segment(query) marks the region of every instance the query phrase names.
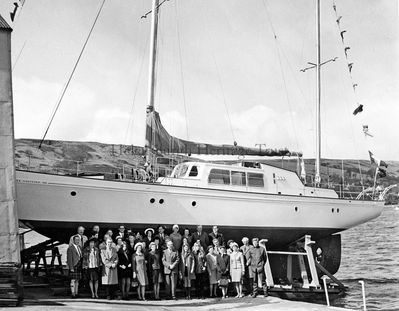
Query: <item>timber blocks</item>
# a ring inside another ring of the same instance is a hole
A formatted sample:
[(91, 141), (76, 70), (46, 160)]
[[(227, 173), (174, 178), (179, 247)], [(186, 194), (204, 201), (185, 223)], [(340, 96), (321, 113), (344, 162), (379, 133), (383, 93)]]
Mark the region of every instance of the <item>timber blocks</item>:
[(9, 263), (0, 263), (0, 307), (5, 306), (11, 307), (20, 305), (23, 299), (23, 288), (22, 284), (23, 280), (22, 275), (22, 269), (21, 265), (17, 264)]

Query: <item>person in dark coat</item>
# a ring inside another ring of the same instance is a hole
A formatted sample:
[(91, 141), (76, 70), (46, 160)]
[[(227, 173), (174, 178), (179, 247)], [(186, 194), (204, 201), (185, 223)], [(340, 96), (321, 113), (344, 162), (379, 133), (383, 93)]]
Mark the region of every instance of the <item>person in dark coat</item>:
[(196, 294), (197, 298), (205, 299), (204, 291), (206, 280), (206, 255), (204, 250), (200, 244), (201, 243), (194, 243), (193, 248), (193, 254), (195, 262), (195, 266), (196, 286), (195, 284), (196, 290)]
[(250, 266), (249, 259), (249, 252), (252, 247), (253, 249), (253, 246), (249, 244), (249, 240), (248, 237), (244, 237), (242, 240), (243, 245), (240, 247), (240, 251), (242, 252), (244, 260), (245, 268), (245, 273), (243, 278), (243, 282), (248, 294), (251, 295), (253, 294), (253, 274), (252, 269), (248, 266)]
[(226, 247), (223, 245), (219, 247), (221, 263), (220, 266), (221, 272), (219, 282), (219, 287), (221, 288), (222, 292), (222, 299), (226, 298), (227, 296), (228, 285), (230, 276), (230, 257), (227, 253), (226, 251)]
[(165, 233), (165, 226), (161, 225), (159, 225), (158, 228), (158, 232), (157, 236), (159, 239), (159, 245), (163, 251), (164, 250), (166, 249), (166, 244), (165, 240), (168, 236)]
[(154, 229), (152, 228), (147, 228), (147, 230), (146, 228), (144, 232), (145, 238), (144, 236), (143, 242), (145, 242), (147, 247), (149, 247), (150, 243), (152, 243), (154, 240)]
[(178, 272), (180, 258), (178, 253), (173, 248), (173, 242), (168, 240), (167, 245), (167, 249), (163, 253), (162, 261), (164, 268), (164, 272), (166, 283), (166, 290), (168, 295), (171, 295), (171, 299), (176, 299), (176, 291)]
[(120, 285), (122, 294), (122, 298), (123, 300), (127, 300), (128, 299), (128, 295), (131, 283), (132, 269), (131, 255), (128, 250), (126, 242), (123, 242), (122, 246), (118, 251), (118, 276), (120, 281)]
[(82, 249), (80, 245), (81, 241), (81, 235), (76, 235), (72, 238), (73, 244), (68, 247), (67, 252), (67, 263), (69, 270), (69, 276), (71, 280), (70, 286), (71, 288), (71, 292), (72, 298), (76, 298), (78, 296), (78, 292), (79, 282), (82, 277)]
[(225, 243), (224, 239), (223, 234), (219, 233), (219, 231), (218, 226), (214, 225), (212, 229), (212, 231), (209, 235), (209, 241), (213, 241), (216, 238), (218, 241), (219, 246), (224, 246), (225, 244)]
[(266, 285), (263, 286), (264, 268), (267, 258), (266, 252), (264, 248), (259, 246), (259, 238), (253, 238), (252, 241), (253, 247), (249, 251), (249, 257), (248, 262), (249, 260), (250, 269), (252, 269), (253, 275), (253, 293), (252, 297), (255, 298), (258, 292), (258, 287), (263, 287), (265, 298), (268, 294)]
[(184, 244), (181, 255), (180, 266), (180, 277), (183, 281), (183, 286), (185, 290), (185, 295), (186, 299), (190, 300), (191, 298), (191, 286), (192, 282), (195, 278), (195, 260), (193, 255), (188, 244)]
[(101, 264), (100, 251), (96, 245), (97, 239), (90, 239), (88, 245), (84, 248), (83, 253), (83, 262), (82, 266), (88, 277), (89, 282), (89, 286), (92, 294), (92, 298), (98, 298), (98, 289), (99, 271)]
[(206, 250), (209, 245), (209, 239), (208, 234), (202, 231), (202, 225), (198, 225), (197, 227), (197, 231), (192, 234), (192, 242), (194, 243), (198, 241), (200, 241), (202, 247)]
[(151, 242), (149, 246), (148, 261), (148, 265), (150, 273), (150, 276), (152, 280), (153, 288), (154, 292), (155, 300), (160, 300), (160, 283), (162, 283), (161, 264), (161, 254), (159, 249), (157, 249), (157, 245), (153, 242)]
[(188, 244), (189, 244), (190, 248), (193, 246), (192, 235), (191, 237), (190, 230), (188, 228), (184, 228), (184, 232), (182, 238), (182, 239), (186, 239)]
[(128, 237), (127, 246), (127, 248), (129, 252), (130, 256), (134, 253), (134, 247), (136, 243), (135, 235), (132, 233), (130, 233)]

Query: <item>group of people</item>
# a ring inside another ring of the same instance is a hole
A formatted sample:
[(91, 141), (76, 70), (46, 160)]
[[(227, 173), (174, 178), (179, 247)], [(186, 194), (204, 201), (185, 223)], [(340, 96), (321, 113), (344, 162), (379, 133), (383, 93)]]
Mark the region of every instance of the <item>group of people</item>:
[(244, 297), (243, 288), (244, 283), (249, 295), (257, 297), (259, 288), (263, 288), (264, 295), (267, 296), (264, 266), (267, 260), (265, 248), (260, 246), (258, 238), (252, 238), (252, 245), (247, 237), (243, 237), (241, 247), (234, 240), (225, 241), (217, 226), (213, 226), (211, 234), (204, 232), (201, 225), (197, 226), (196, 231), (191, 234), (188, 228), (184, 228), (182, 235), (179, 226), (175, 224), (172, 228), (172, 233), (167, 236), (164, 225), (158, 226), (156, 234), (154, 228), (147, 228), (142, 236), (140, 232), (135, 233), (121, 225), (115, 235), (112, 230), (108, 230), (100, 240), (100, 226), (93, 226), (89, 239), (84, 233), (85, 229), (81, 226), (77, 229), (77, 233), (70, 238), (67, 254), (67, 263), (69, 271), (72, 298), (77, 297), (81, 280), (87, 281), (93, 298), (98, 298), (98, 291), (99, 283), (105, 287), (107, 299), (114, 299), (118, 285), (121, 292), (121, 298), (127, 301), (130, 288), (137, 287), (138, 300), (146, 300), (146, 287), (152, 289), (155, 300), (160, 300), (160, 286), (165, 283), (166, 299), (176, 299), (176, 289), (180, 280), (185, 293), (186, 299), (191, 299), (191, 287), (195, 286), (197, 298), (205, 298), (205, 288), (209, 284), (209, 297), (217, 297), (217, 288), (221, 289), (222, 298), (226, 298), (230, 284), (233, 284), (237, 298)]

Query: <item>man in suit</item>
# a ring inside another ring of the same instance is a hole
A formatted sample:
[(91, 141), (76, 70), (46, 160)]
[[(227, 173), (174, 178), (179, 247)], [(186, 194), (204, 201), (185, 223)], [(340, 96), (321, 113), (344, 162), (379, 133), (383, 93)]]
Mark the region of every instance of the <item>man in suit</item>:
[(253, 281), (253, 274), (252, 270), (250, 266), (249, 257), (249, 252), (252, 247), (253, 249), (253, 246), (249, 244), (249, 238), (245, 236), (242, 240), (243, 245), (240, 247), (240, 251), (242, 252), (244, 260), (245, 266), (245, 273), (243, 278), (243, 282), (246, 289), (248, 295), (248, 292), (252, 297), (253, 291), (252, 293)]
[(116, 235), (115, 240), (119, 237), (121, 237), (122, 241), (126, 241), (127, 239), (127, 234), (125, 232), (125, 227), (124, 225), (120, 225), (118, 230), (117, 237)]
[(194, 243), (198, 241), (199, 240), (201, 245), (205, 251), (209, 245), (209, 239), (208, 234), (202, 231), (202, 225), (198, 225), (197, 227), (197, 231), (192, 234), (192, 243)]
[(171, 294), (172, 299), (176, 300), (176, 291), (178, 271), (178, 267), (180, 259), (178, 252), (173, 249), (173, 242), (168, 240), (167, 245), (167, 249), (163, 253), (162, 262), (164, 267), (164, 271), (166, 282), (166, 290), (169, 296)]
[[(253, 247), (249, 251), (249, 259), (248, 259), (250, 267), (253, 273), (253, 292), (252, 297), (255, 298), (258, 292), (258, 287), (262, 287), (263, 283), (264, 275), (264, 266), (266, 262), (267, 258), (266, 252), (264, 248), (259, 246), (259, 238), (253, 238), (252, 241)], [(267, 288), (266, 284), (263, 288), (265, 297), (268, 297)]]
[(88, 240), (87, 236), (85, 235), (84, 234), (85, 228), (83, 226), (79, 226), (77, 230), (77, 234), (70, 237), (69, 245), (73, 245), (74, 243), (74, 237), (78, 235), (79, 237), (79, 241), (78, 245), (83, 249), (84, 246)]
[(69, 270), (69, 274), (71, 281), (70, 285), (71, 289), (72, 298), (76, 298), (78, 294), (79, 281), (82, 275), (82, 249), (80, 245), (81, 239), (80, 235), (76, 235), (72, 237), (73, 244), (68, 247), (67, 252), (67, 263)]
[(159, 238), (159, 246), (160, 246), (162, 250), (166, 249), (165, 241), (166, 237), (169, 237), (164, 233), (165, 231), (165, 226), (161, 225), (159, 225), (158, 228), (158, 233), (157, 237)]

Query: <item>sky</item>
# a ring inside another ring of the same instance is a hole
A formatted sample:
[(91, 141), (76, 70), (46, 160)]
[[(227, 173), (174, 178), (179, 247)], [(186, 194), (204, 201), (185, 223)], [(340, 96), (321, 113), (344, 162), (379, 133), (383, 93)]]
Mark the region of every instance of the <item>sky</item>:
[[(315, 156), (315, 138), (316, 76), (314, 70), (300, 71), (316, 60), (315, 0), (169, 0), (162, 5), (160, 14), (157, 71), (156, 108), (166, 129), (175, 136), (200, 142), (230, 144), (237, 140), (239, 145), (251, 147), (261, 143), (271, 148), (285, 148), (303, 152), (306, 159)], [(353, 62), (352, 77), (357, 86), (354, 94), (337, 24), (332, 0), (323, 0), (321, 9), (322, 31), (322, 61), (339, 57), (322, 67), (322, 158), (336, 158), (367, 159), (369, 149), (379, 158), (386, 160), (399, 160), (398, 49), (398, 2), (394, 0), (335, 0), (341, 28), (345, 30), (345, 46), (349, 46), (348, 59)], [(72, 80), (47, 135), (47, 139), (87, 141), (143, 145), (147, 97), (150, 18), (139, 18), (151, 9), (151, 0), (107, 0)], [(0, 4), (0, 13), (13, 26), (12, 47), (15, 132), (17, 138), (41, 138), (58, 99), (75, 63), (102, 1), (98, 0), (27, 0), (12, 24), (8, 19), (14, 0), (3, 0)], [(357, 103), (364, 104), (364, 112), (353, 116)], [(372, 137), (364, 137), (362, 125), (368, 125)]]

